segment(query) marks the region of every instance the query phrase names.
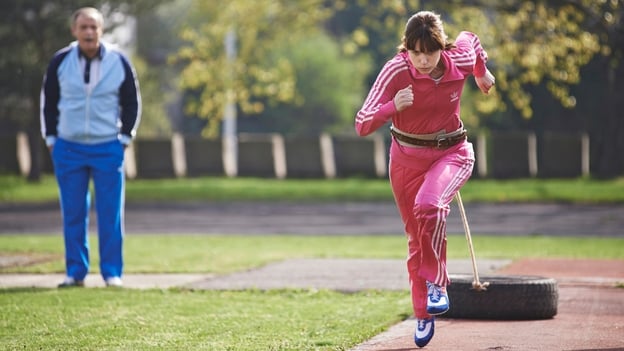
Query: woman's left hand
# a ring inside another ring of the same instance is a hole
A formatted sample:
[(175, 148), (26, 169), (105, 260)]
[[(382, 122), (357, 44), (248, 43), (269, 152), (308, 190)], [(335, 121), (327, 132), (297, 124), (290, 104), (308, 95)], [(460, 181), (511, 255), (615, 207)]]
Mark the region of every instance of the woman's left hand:
[(486, 72), (484, 76), (480, 77), (475, 77), (475, 79), (476, 83), (479, 88), (484, 94), (488, 94), (490, 89), (494, 86), (495, 82), (495, 78), (492, 73), (488, 70), (486, 68)]

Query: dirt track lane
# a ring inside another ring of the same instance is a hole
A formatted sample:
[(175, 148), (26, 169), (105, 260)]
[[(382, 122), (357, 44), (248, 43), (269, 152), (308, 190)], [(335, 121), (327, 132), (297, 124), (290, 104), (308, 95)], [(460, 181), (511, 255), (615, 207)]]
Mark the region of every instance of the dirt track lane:
[[(127, 234), (162, 233), (170, 234), (183, 233), (214, 234), (293, 234), (306, 235), (329, 234), (335, 235), (402, 234), (404, 230), (393, 202), (335, 203), (244, 202), (212, 202), (208, 203), (196, 203), (128, 204), (126, 208), (126, 230)], [(513, 204), (494, 204), (466, 203), (465, 207), (472, 234), (523, 235), (567, 235), (624, 237), (624, 205)], [(14, 205), (0, 204), (0, 234), (15, 233), (43, 233), (54, 234), (61, 233), (60, 211), (57, 204), (35, 205)], [(453, 202), (447, 225), (449, 234), (464, 234), (457, 206)], [(92, 210), (91, 226), (94, 231), (97, 219)]]

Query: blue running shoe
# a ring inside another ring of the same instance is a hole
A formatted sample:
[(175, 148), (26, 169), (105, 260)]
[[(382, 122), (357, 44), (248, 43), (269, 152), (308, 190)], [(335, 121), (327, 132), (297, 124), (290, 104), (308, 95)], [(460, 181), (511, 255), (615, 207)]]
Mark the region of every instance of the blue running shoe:
[(427, 313), (431, 315), (439, 315), (444, 313), (448, 311), (450, 306), (448, 296), (445, 292), (443, 292), (441, 287), (431, 283), (427, 282), (428, 289), (427, 308)]
[(434, 336), (434, 317), (427, 319), (417, 319), (417, 326), (414, 337), (415, 343), (418, 347), (423, 347), (427, 345)]

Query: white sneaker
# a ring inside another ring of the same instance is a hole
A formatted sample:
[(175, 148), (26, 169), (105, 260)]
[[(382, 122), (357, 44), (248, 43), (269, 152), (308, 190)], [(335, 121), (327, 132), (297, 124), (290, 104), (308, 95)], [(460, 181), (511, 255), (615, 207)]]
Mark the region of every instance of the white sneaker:
[(122, 287), (123, 285), (123, 283), (120, 277), (110, 277), (105, 280), (106, 287)]
[(443, 292), (441, 287), (428, 282), (427, 283), (428, 288), (427, 309), (427, 313), (431, 315), (439, 315), (444, 313), (448, 311), (450, 306), (448, 296), (446, 292)]
[(414, 337), (415, 344), (419, 347), (423, 347), (427, 345), (433, 337), (435, 328), (434, 317), (426, 319), (417, 319), (417, 326)]

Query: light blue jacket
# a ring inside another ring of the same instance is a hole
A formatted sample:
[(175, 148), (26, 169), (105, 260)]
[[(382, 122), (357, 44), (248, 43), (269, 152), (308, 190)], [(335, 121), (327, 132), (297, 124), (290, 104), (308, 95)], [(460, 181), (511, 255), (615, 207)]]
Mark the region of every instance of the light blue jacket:
[(135, 135), (140, 118), (141, 108), (141, 99), (137, 79), (130, 61), (121, 53), (105, 43), (100, 44), (100, 78), (90, 92), (84, 81), (84, 74), (80, 61), (79, 47), (75, 42), (58, 51), (51, 60), (44, 78), (41, 96), (41, 129), (47, 145), (53, 145), (57, 137), (77, 143), (92, 144), (107, 142), (118, 139), (125, 144), (129, 143)]

